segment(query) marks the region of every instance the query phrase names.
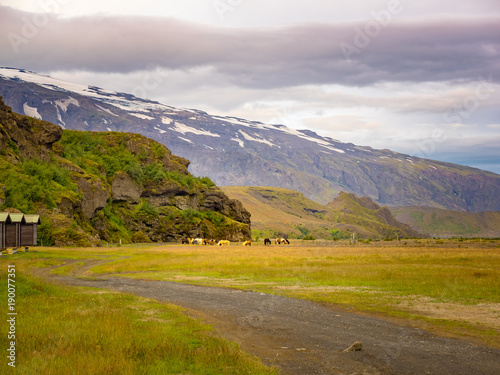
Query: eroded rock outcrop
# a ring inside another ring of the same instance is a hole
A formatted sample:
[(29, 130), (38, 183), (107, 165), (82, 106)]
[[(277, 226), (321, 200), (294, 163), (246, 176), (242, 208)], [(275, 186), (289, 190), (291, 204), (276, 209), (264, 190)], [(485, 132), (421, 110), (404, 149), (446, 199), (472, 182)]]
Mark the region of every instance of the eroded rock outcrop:
[(4, 150), (5, 154), (11, 156), (10, 160), (18, 162), (20, 157), (28, 159), (35, 157), (47, 161), (52, 150), (52, 145), (60, 139), (63, 131), (61, 127), (48, 122), (25, 116), (20, 115), (12, 112), (11, 108), (4, 104), (0, 96), (0, 150)]
[[(104, 241), (112, 242), (153, 241), (171, 241), (190, 236), (215, 238), (236, 241), (250, 239), (250, 215), (239, 202), (230, 199), (207, 178), (196, 178), (188, 172), (189, 160), (174, 155), (164, 145), (138, 134), (114, 132), (95, 133), (74, 131), (64, 131), (60, 127), (41, 120), (16, 114), (0, 100), (0, 162), (9, 167), (3, 178), (11, 182), (0, 184), (0, 207), (5, 210), (7, 204), (23, 206), (43, 214), (43, 221), (49, 222), (45, 236), (58, 238), (46, 238), (51, 243), (61, 245), (94, 245)], [(26, 181), (27, 192), (16, 190), (17, 201), (5, 198), (14, 190), (16, 178)], [(28, 159), (32, 165), (26, 170), (24, 164)]]
[(119, 170), (115, 175), (111, 181), (111, 198), (115, 201), (127, 201), (133, 203), (139, 203), (141, 195), (144, 190), (142, 186), (131, 178), (130, 176), (123, 172)]
[(87, 175), (79, 178), (77, 182), (79, 190), (82, 195), (81, 208), (84, 215), (87, 219), (91, 219), (94, 215), (96, 211), (105, 207), (110, 194), (109, 193), (109, 186), (101, 180), (95, 177)]

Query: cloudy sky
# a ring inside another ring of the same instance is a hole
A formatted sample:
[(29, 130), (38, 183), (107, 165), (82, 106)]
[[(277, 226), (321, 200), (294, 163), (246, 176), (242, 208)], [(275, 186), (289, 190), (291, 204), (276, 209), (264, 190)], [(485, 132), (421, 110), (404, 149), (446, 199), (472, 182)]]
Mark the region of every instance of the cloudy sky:
[(500, 173), (500, 2), (496, 0), (229, 0), (140, 0), (0, 0), (0, 65), (22, 68), (66, 80), (131, 93), (170, 105), (204, 110), (212, 114), (234, 116), (301, 129), (309, 129), (338, 140), (376, 148), (385, 148), (417, 156), (472, 166)]

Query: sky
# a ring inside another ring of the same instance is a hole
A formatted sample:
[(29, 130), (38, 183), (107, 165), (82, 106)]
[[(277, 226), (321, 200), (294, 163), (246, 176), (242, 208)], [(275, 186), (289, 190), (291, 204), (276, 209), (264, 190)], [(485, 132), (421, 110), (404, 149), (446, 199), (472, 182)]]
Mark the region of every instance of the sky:
[(295, 129), (308, 129), (343, 142), (486, 169), (500, 174), (500, 2), (496, 0), (341, 0), (145, 0), (137, 1), (119, 0), (0, 0), (0, 65), (26, 69), (65, 80), (133, 94), (169, 105), (203, 110), (213, 115), (234, 116), (270, 124), (282, 124)]

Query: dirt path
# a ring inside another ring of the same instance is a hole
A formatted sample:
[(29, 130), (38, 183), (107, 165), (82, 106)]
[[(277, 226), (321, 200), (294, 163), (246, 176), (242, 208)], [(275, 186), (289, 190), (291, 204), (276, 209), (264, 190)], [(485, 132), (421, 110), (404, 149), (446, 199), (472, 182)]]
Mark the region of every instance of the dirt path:
[[(93, 260), (77, 268), (65, 277), (49, 275), (50, 269), (39, 269), (38, 274), (69, 285), (104, 288), (167, 302), (184, 307), (190, 315), (213, 325), (218, 334), (228, 339), (239, 343), (244, 350), (259, 357), (267, 364), (279, 367), (286, 374), (300, 375), (313, 374), (394, 374), (487, 375), (500, 373), (500, 350), (490, 348), (465, 341), (435, 336), (423, 330), (405, 326), (399, 326), (382, 319), (351, 313), (307, 301), (270, 295), (261, 293), (209, 287), (204, 287), (164, 281), (150, 281), (104, 276), (98, 279), (88, 279), (77, 276), (88, 276), (90, 268), (107, 261)], [(362, 350), (350, 352), (342, 351), (358, 340), (362, 343)], [(68, 261), (65, 266), (76, 263), (76, 261)]]

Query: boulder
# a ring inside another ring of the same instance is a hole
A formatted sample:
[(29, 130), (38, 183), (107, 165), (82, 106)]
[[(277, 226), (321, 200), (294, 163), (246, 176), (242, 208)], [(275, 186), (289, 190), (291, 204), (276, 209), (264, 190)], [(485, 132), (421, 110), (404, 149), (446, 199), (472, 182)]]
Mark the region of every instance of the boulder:
[(144, 189), (141, 185), (132, 179), (129, 175), (124, 172), (120, 171), (116, 173), (111, 182), (111, 198), (115, 201), (128, 201), (132, 203), (139, 203), (141, 195)]
[(245, 209), (240, 201), (228, 198), (221, 190), (215, 187), (213, 187), (204, 192), (203, 197), (203, 202), (200, 208), (203, 210), (210, 210), (219, 212), (226, 216), (230, 217), (234, 220), (246, 224), (250, 224), (251, 214)]
[(92, 218), (97, 210), (104, 208), (106, 206), (109, 195), (109, 186), (105, 185), (99, 178), (86, 175), (78, 178), (77, 183), (79, 189), (82, 195), (81, 207), (83, 215), (88, 219)]
[(362, 349), (362, 342), (358, 341), (356, 341), (350, 346), (344, 350), (342, 351), (344, 352), (361, 351)]

